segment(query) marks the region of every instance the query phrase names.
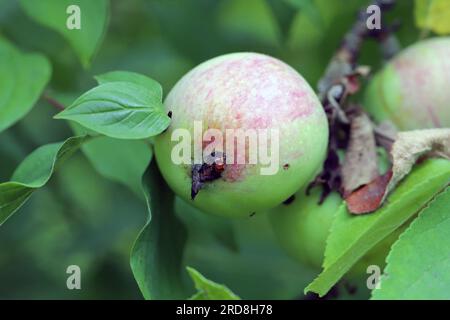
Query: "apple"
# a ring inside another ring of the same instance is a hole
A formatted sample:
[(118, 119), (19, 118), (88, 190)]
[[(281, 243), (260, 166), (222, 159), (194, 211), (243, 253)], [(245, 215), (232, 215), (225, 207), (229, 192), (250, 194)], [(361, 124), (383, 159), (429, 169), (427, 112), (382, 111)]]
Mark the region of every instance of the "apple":
[(450, 92), (449, 88), (450, 78), (450, 37), (442, 37), (421, 41), (403, 50), (395, 57), (379, 72), (373, 78), (369, 84), (365, 97), (365, 107), (372, 116), (379, 122), (389, 119), (401, 130), (407, 130), (446, 127), (450, 127)]
[[(292, 202), (281, 205), (269, 211), (269, 217), (276, 237), (280, 245), (288, 255), (298, 262), (316, 269), (320, 270), (323, 262), (327, 238), (334, 219), (335, 214), (343, 203), (341, 196), (336, 192), (332, 192), (321, 205), (319, 205), (320, 193), (320, 188), (314, 188), (307, 197), (304, 190), (299, 191), (295, 196)], [(385, 259), (391, 247), (405, 227), (401, 227), (380, 242), (358, 261), (352, 268), (347, 275), (354, 278), (366, 274), (367, 267), (371, 265), (378, 265), (382, 271), (385, 264)]]
[[(214, 58), (199, 65), (182, 77), (170, 92), (163, 103), (172, 120), (170, 127), (155, 139), (155, 156), (162, 175), (175, 193), (204, 212), (227, 217), (241, 217), (275, 207), (293, 194), (314, 176), (321, 168), (326, 155), (328, 140), (328, 122), (320, 102), (313, 90), (299, 73), (278, 59), (258, 53), (233, 53)], [(213, 153), (226, 155), (217, 162), (215, 158), (211, 165), (217, 165), (220, 175), (203, 183), (197, 195), (192, 193), (193, 165), (201, 165), (196, 158), (199, 150), (203, 161), (206, 161), (205, 152), (214, 141), (222, 152)], [(232, 133), (248, 133), (243, 142), (235, 140)], [(257, 135), (257, 148), (249, 142), (254, 138), (253, 133)], [(257, 155), (257, 162), (250, 162), (250, 155)], [(258, 143), (265, 142), (267, 151)], [(238, 154), (245, 155), (240, 162)], [(210, 139), (213, 131), (215, 139)], [(265, 162), (260, 159), (271, 160)]]

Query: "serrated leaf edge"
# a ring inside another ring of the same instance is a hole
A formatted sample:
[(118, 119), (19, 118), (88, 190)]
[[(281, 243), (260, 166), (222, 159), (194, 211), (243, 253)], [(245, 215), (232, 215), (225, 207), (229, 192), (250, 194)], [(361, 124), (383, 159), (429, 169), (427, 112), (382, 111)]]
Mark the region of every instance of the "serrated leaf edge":
[[(380, 278), (380, 285), (382, 285), (384, 279), (386, 279), (386, 278), (389, 273), (389, 269), (390, 259), (392, 255), (392, 253), (396, 246), (398, 246), (398, 242), (411, 230), (421, 217), (422, 213), (430, 207), (441, 195), (450, 190), (450, 188), (448, 185), (443, 187), (440, 191), (436, 193), (430, 201), (429, 201), (419, 210), (417, 218), (414, 219), (404, 232), (402, 232), (396, 242), (392, 245), (390, 250), (385, 260), (386, 264), (386, 267), (384, 268), (382, 276)], [(371, 290), (371, 298), (369, 299), (373, 300), (374, 298), (373, 293), (374, 295), (375, 290)]]
[[(327, 254), (327, 250), (325, 250), (325, 256), (322, 265), (323, 269), (319, 275), (304, 289), (304, 293), (313, 292), (317, 293), (321, 297), (327, 293), (325, 292), (317, 292), (312, 288), (327, 268), (324, 267)], [(422, 183), (415, 185), (413, 188), (403, 194), (406, 195), (411, 193), (415, 190), (422, 187), (426, 184), (431, 180), (436, 180), (441, 177), (442, 174), (437, 174)], [(350, 251), (349, 247), (351, 247), (357, 242), (365, 235), (367, 231), (366, 231), (351, 243), (340, 257), (341, 257)], [(330, 229), (329, 234), (330, 235), (333, 231), (337, 222), (336, 218), (339, 214), (337, 213), (334, 218), (333, 223)], [(398, 199), (397, 201), (389, 203), (391, 207), (395, 207), (401, 199)], [(326, 248), (328, 248), (329, 241), (329, 235), (326, 241)], [(372, 248), (377, 244), (384, 239), (384, 238), (373, 244), (371, 248)], [(399, 226), (386, 236), (386, 237), (393, 232), (398, 229)], [(339, 212), (344, 209), (342, 207), (336, 212)], [(329, 264), (331, 265), (337, 260), (334, 260)], [(375, 212), (371, 214), (378, 214)], [(376, 225), (376, 220), (375, 223)]]

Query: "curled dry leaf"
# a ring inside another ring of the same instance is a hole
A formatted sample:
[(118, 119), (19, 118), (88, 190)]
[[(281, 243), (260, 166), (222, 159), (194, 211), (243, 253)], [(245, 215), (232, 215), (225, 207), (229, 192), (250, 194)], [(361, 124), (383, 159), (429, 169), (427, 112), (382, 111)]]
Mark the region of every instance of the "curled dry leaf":
[(436, 156), (450, 159), (450, 129), (427, 129), (425, 130), (417, 130), (404, 132), (400, 132), (392, 148), (391, 154), (393, 161), (393, 168), (392, 166), (393, 175), (387, 187), (387, 194), (394, 188), (396, 184), (408, 174), (419, 157), (426, 156), (436, 157)]
[(450, 159), (450, 129), (429, 129), (400, 132), (395, 142), (392, 147), (391, 154), (393, 167), (383, 176), (378, 178), (346, 197), (346, 200), (349, 211), (354, 214), (361, 214), (374, 211), (381, 206), (387, 196), (395, 187), (410, 171), (419, 158), (424, 157), (441, 157)]
[(351, 118), (350, 136), (348, 148), (346, 154), (345, 160), (342, 167), (342, 182), (343, 196), (345, 197), (358, 188), (369, 183), (378, 177), (377, 157), (375, 139), (371, 121), (367, 115), (358, 107)]
[(390, 152), (392, 148), (392, 146), (396, 139), (397, 135), (397, 130), (394, 125), (390, 120), (386, 120), (382, 122), (376, 127), (375, 127), (374, 131), (377, 144), (384, 148), (386, 151)]

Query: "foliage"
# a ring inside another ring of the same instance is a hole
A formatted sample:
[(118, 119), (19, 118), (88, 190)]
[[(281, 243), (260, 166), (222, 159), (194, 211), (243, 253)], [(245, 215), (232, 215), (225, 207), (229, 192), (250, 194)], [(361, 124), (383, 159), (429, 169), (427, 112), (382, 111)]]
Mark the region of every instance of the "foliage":
[(21, 52), (7, 41), (0, 37), (0, 71), (1, 69), (0, 80), (2, 86), (0, 90), (0, 132), (9, 127), (26, 115), (33, 106), (50, 77), (51, 67), (48, 61), (43, 55), (37, 54), (25, 54)]
[(199, 291), (189, 299), (194, 300), (239, 300), (239, 298), (233, 293), (224, 285), (217, 284), (207, 279), (203, 276), (196, 270), (190, 267), (186, 267), (188, 272), (195, 284), (195, 288)]
[(164, 112), (162, 104), (162, 90), (160, 85), (155, 81), (142, 75), (138, 75), (131, 73), (122, 72), (102, 75), (96, 77), (99, 85), (84, 94), (68, 107), (54, 117), (58, 119), (72, 120), (87, 128), (110, 137), (122, 139), (143, 139), (159, 134), (169, 126), (170, 118)]
[(426, 30), (430, 30), (438, 34), (444, 35), (445, 34), (450, 34), (450, 3), (445, 0), (416, 0), (415, 15), (416, 23), (419, 28)]
[(450, 190), (448, 187), (440, 194), (425, 208), (421, 212), (418, 217), (404, 233), (393, 247), (387, 259), (388, 265), (380, 282), (380, 288), (373, 291), (372, 295), (374, 299), (438, 299), (448, 300), (450, 298), (448, 288), (449, 276), (448, 272), (449, 268), (448, 248), (445, 244), (448, 240), (448, 234), (450, 219), (448, 212), (450, 204)]
[[(108, 0), (99, 0), (95, 1), (83, 0), (62, 0), (57, 1), (53, 0), (43, 0), (38, 2), (31, 0), (20, 0), (21, 5), (27, 14), (41, 24), (54, 30), (67, 39), (77, 53), (84, 66), (89, 66), (90, 62), (98, 47), (103, 37), (108, 19), (109, 11), (109, 4)], [(61, 13), (69, 11), (67, 9), (73, 5), (78, 5), (83, 16), (81, 28), (82, 32), (78, 31), (73, 31), (66, 27), (67, 16)]]
[(34, 190), (40, 188), (46, 184), (50, 178), (54, 170), (58, 168), (72, 153), (78, 149), (85, 139), (85, 137), (68, 138), (65, 142), (46, 145), (39, 148), (31, 154), (21, 163), (12, 176), (11, 181), (0, 184), (0, 226), (26, 202)]
[(181, 269), (183, 248), (186, 240), (186, 232), (183, 225), (179, 222), (174, 214), (174, 197), (158, 171), (156, 164), (153, 161), (143, 178), (143, 186), (149, 212), (148, 220), (135, 242), (131, 255), (131, 267), (137, 282), (145, 299), (180, 299), (185, 297), (185, 290), (181, 275)]
[(348, 271), (353, 264), (385, 237), (404, 224), (426, 204), (431, 200), (436, 193), (442, 190), (450, 179), (450, 162), (446, 160), (433, 160), (420, 165), (395, 191), (388, 199), (388, 204), (378, 210), (375, 214), (353, 217), (349, 214), (346, 206), (342, 206), (336, 216), (328, 238), (323, 267), (324, 271), (305, 290), (310, 290), (323, 295)]
[[(373, 214), (355, 217), (349, 215), (344, 206), (337, 212), (327, 243), (322, 272), (314, 281), (317, 271), (293, 262), (277, 245), (264, 215), (233, 221), (206, 216), (174, 196), (159, 173), (152, 149), (152, 138), (170, 126), (170, 118), (162, 109), (163, 96), (190, 68), (211, 57), (234, 51), (258, 51), (280, 58), (302, 74), (313, 86), (321, 76), (344, 33), (353, 23), (355, 10), (361, 7), (361, 1), (348, 1), (344, 7), (335, 0), (253, 0), (249, 1), (163, 0), (97, 1), (79, 0), (0, 0), (0, 182), (0, 298), (87, 298), (204, 299), (304, 299), (303, 289), (325, 295), (363, 255), (407, 221), (413, 222), (392, 247), (380, 288), (372, 292), (372, 299), (397, 298), (448, 298), (450, 282), (448, 278), (448, 248), (445, 244), (448, 227), (448, 191), (442, 191), (449, 179), (449, 161), (429, 160), (417, 166), (389, 197), (388, 204)], [(404, 47), (418, 39), (419, 28), (441, 34), (448, 34), (448, 6), (445, 0), (400, 1), (388, 21), (401, 17), (405, 26), (397, 33)], [(73, 263), (83, 268), (83, 290), (76, 292), (65, 289), (66, 267)], [(79, 31), (66, 28), (67, 5), (79, 5), (83, 24)], [(361, 60), (376, 68), (384, 62), (373, 44), (365, 44)], [(344, 294), (337, 298), (369, 298), (370, 292), (359, 282), (357, 294)]]

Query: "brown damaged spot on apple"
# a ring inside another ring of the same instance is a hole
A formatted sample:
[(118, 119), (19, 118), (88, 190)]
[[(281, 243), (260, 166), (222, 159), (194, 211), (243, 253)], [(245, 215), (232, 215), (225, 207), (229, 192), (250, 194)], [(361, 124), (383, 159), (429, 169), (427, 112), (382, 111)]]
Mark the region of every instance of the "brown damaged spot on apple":
[(193, 201), (205, 183), (213, 181), (221, 178), (223, 173), (225, 169), (225, 153), (213, 152), (210, 157), (208, 163), (198, 164), (194, 164), (192, 167), (192, 175), (191, 194), (191, 198)]

